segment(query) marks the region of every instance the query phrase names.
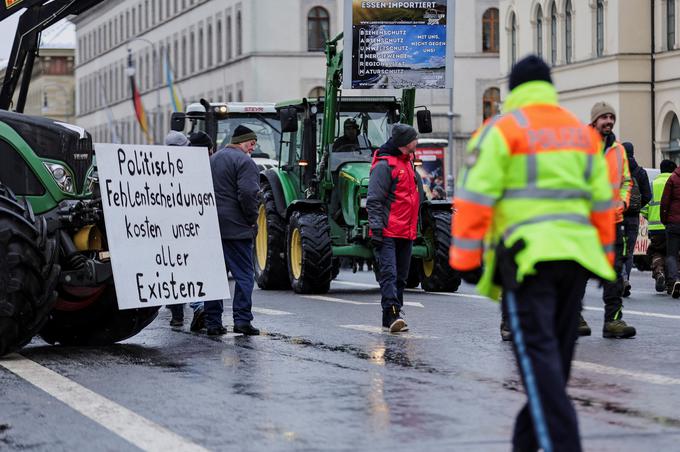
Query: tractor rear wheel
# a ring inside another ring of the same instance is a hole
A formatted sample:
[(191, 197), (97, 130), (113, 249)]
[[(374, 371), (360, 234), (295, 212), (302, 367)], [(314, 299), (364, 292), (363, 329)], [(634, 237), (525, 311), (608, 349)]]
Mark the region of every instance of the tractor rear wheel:
[(287, 241), (287, 260), (290, 283), (295, 293), (324, 293), (328, 292), (333, 275), (332, 244), (327, 216), (321, 212), (298, 212), (291, 214), (288, 226)]
[(46, 228), (42, 218), (34, 218), (30, 205), (26, 202), (20, 202), (9, 189), (0, 184), (0, 356), (13, 352), (26, 345), (44, 324), (56, 299), (55, 289), (60, 269), (55, 265), (57, 248), (55, 239), (46, 237)]
[(411, 258), (408, 275), (406, 283), (406, 288), (415, 288), (419, 286), (421, 281), (420, 280), (420, 274), (421, 260), (416, 258)]
[(424, 226), (424, 236), (431, 242), (434, 249), (434, 254), (432, 259), (421, 259), (421, 286), (425, 291), (436, 292), (453, 292), (457, 290), (461, 282), (460, 275), (449, 266), (449, 257), (451, 222), (451, 213), (447, 211), (443, 211), (434, 210), (428, 212), (423, 222)]
[(285, 254), (286, 225), (284, 219), (279, 215), (275, 203), (274, 194), (270, 184), (265, 181), (262, 185), (262, 200), (259, 208), (258, 221), (258, 232), (255, 242), (255, 271), (258, 287), (262, 289), (290, 289), (290, 282), (287, 273)]
[(119, 310), (114, 285), (108, 284), (97, 288), (76, 288), (63, 286), (59, 288), (59, 299), (55, 308), (50, 314), (48, 321), (40, 332), (40, 336), (47, 342), (51, 344), (59, 343), (63, 345), (97, 346), (108, 345), (121, 341), (135, 335), (152, 322), (157, 315), (159, 307), (153, 307), (123, 310)]

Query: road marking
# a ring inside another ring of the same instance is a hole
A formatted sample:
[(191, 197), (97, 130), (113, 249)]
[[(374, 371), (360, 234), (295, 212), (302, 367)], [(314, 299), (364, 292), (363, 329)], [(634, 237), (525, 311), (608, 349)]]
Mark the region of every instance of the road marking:
[[(408, 292), (432, 295), (447, 296), (468, 298), (489, 300), (489, 298), (481, 295), (473, 294), (458, 293), (442, 292), (428, 292), (421, 289), (411, 288), (413, 289), (408, 288), (404, 290)], [(379, 285), (375, 284), (359, 283), (354, 282), (344, 281), (335, 280), (334, 283), (350, 286), (360, 287), (375, 288), (379, 288)]]
[[(680, 315), (676, 315), (657, 313), (629, 310), (625, 309), (624, 312), (627, 315), (634, 315), (650, 317), (669, 319), (680, 319)], [(604, 312), (604, 308), (596, 307), (583, 307), (584, 310)]]
[(344, 281), (338, 280), (334, 280), (333, 283), (335, 283), (350, 286), (360, 287), (375, 288), (379, 288), (379, 285), (375, 284), (360, 283), (354, 282)]
[(142, 450), (163, 452), (179, 450), (186, 451), (206, 451), (208, 450), (106, 398), (51, 370), (18, 354), (12, 354), (1, 360), (0, 365), (73, 409), (88, 418), (94, 421)]
[(301, 297), (303, 298), (313, 300), (339, 303), (355, 305), (375, 305), (375, 302), (363, 302), (348, 300), (332, 297), (317, 295), (305, 295)]
[(375, 334), (386, 335), (397, 335), (401, 337), (413, 339), (436, 339), (438, 337), (413, 334), (409, 332), (397, 333), (390, 333), (381, 327), (372, 325), (340, 325), (340, 327), (353, 330)]
[(275, 316), (292, 315), (292, 313), (290, 312), (283, 311), (265, 308), (252, 307), (251, 311), (257, 313), (267, 315)]
[(404, 289), (409, 292), (413, 292), (430, 295), (439, 296), (444, 296), (464, 298), (481, 299), (491, 301), (491, 299), (487, 297), (481, 295), (473, 294), (461, 293), (439, 292), (429, 292), (418, 289)]
[[(345, 304), (360, 305), (369, 305), (373, 306), (380, 305), (380, 301), (372, 302), (365, 302), (352, 300), (348, 300), (339, 298), (319, 295), (303, 295), (302, 298), (320, 301), (332, 302)], [(422, 303), (418, 302), (404, 302), (405, 307), (406, 306), (423, 308), (425, 307)]]
[(608, 375), (621, 376), (646, 383), (650, 383), (660, 385), (680, 385), (680, 379), (651, 373), (639, 372), (596, 364), (594, 363), (578, 361), (573, 361), (573, 367), (577, 369)]

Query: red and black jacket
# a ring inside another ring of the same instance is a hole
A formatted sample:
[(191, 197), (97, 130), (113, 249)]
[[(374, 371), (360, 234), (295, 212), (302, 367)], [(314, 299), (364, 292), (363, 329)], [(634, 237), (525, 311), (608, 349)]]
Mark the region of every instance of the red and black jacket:
[(400, 238), (416, 240), (420, 196), (415, 173), (410, 154), (404, 154), (394, 145), (390, 138), (374, 155), (370, 175), (367, 199), (368, 220), (371, 231), (382, 230), (383, 237)]

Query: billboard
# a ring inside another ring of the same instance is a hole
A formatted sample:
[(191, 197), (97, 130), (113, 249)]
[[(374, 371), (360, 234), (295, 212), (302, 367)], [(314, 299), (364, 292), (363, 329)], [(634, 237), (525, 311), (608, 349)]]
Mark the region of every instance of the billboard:
[(452, 87), (453, 35), (452, 16), (452, 11), (447, 4), (447, 0), (418, 1), (381, 1), (345, 0), (345, 55), (343, 71), (343, 87), (353, 89), (397, 89), (406, 88), (439, 89)]

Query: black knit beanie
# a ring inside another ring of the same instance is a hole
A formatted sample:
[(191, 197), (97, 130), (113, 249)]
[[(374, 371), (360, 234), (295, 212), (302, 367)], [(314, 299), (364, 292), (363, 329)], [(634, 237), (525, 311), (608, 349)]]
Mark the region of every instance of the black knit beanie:
[(206, 147), (210, 150), (213, 149), (213, 144), (212, 140), (208, 134), (202, 131), (196, 131), (198, 132), (191, 133), (188, 138), (190, 143), (192, 147)]
[(398, 147), (406, 146), (407, 145), (417, 138), (417, 134), (416, 130), (412, 127), (408, 125), (404, 124), (394, 124), (392, 131), (392, 140), (394, 144)]
[(511, 91), (520, 85), (532, 81), (544, 81), (552, 83), (552, 80), (549, 66), (539, 57), (535, 55), (530, 55), (518, 61), (513, 67), (509, 79), (509, 88)]
[(663, 173), (673, 173), (677, 167), (677, 165), (671, 160), (665, 159), (661, 161), (660, 166), (660, 172)]
[(257, 140), (257, 137), (253, 130), (243, 125), (240, 125), (235, 128), (231, 141), (231, 144), (238, 144), (252, 140)]

